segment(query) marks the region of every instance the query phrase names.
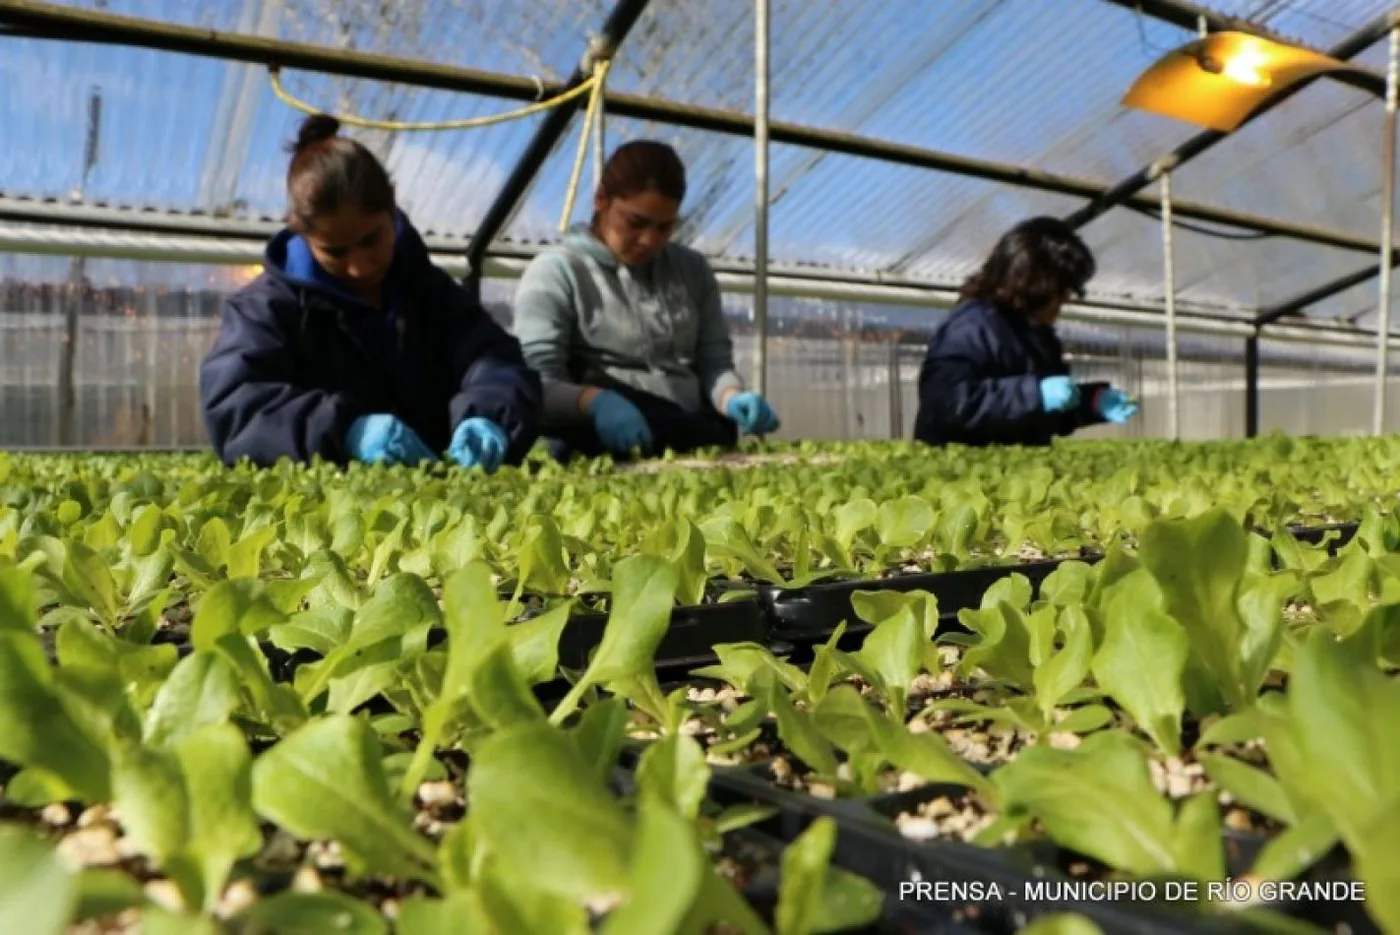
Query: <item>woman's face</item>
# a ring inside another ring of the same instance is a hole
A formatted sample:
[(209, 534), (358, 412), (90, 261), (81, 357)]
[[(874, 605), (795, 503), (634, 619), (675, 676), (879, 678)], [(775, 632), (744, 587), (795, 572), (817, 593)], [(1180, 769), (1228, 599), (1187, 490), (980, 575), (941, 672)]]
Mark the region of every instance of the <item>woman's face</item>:
[(365, 212), (352, 205), (346, 205), (334, 214), (317, 218), (311, 228), (302, 232), (316, 261), (331, 275), (350, 284), (358, 294), (375, 300), (392, 263), (395, 245), (395, 227), (393, 211)]
[(654, 190), (648, 190), (624, 197), (610, 197), (600, 194), (596, 196), (594, 204), (596, 219), (594, 233), (624, 264), (634, 266), (646, 263), (658, 254), (670, 240), (678, 220), (679, 202)]

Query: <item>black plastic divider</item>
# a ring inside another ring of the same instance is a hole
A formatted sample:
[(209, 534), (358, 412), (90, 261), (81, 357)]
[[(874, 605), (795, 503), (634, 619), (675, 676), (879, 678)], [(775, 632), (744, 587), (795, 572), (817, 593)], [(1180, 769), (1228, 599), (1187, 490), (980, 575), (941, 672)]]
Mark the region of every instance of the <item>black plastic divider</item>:
[(1336, 551), (1350, 542), (1355, 536), (1359, 529), (1359, 522), (1347, 522), (1313, 526), (1288, 526), (1288, 530), (1298, 541), (1314, 545), (1321, 543), (1328, 533), (1336, 532), (1339, 537), (1329, 544), (1329, 552), (1335, 556)]
[(847, 634), (867, 632), (871, 627), (856, 617), (850, 598), (857, 591), (926, 591), (937, 597), (940, 616), (944, 621), (955, 621), (958, 610), (978, 608), (986, 590), (998, 581), (1017, 573), (1028, 577), (1036, 594), (1042, 582), (1065, 561), (1098, 562), (1102, 556), (1095, 554), (1082, 557), (992, 565), (950, 572), (900, 575), (887, 578), (822, 582), (798, 588), (780, 588), (770, 585), (759, 586), (759, 594), (772, 620), (772, 635), (776, 638), (795, 641), (821, 640), (827, 638), (843, 620), (847, 622)]
[[(839, 832), (832, 863), (868, 879), (896, 900), (941, 902), (957, 922), (973, 925), (982, 933), (1013, 933), (1038, 917), (1063, 912), (1077, 912), (1091, 919), (1105, 931), (1130, 935), (1244, 935), (1262, 930), (1237, 916), (1196, 914), (1167, 902), (1066, 898), (1060, 886), (1073, 883), (1044, 852), (1028, 847), (985, 848), (957, 841), (918, 842), (905, 838), (888, 820), (863, 800), (828, 800), (780, 789), (760, 774), (761, 766), (714, 770), (709, 787), (710, 798), (724, 805), (757, 802), (774, 807), (779, 813), (761, 827), (782, 842), (792, 841), (818, 816), (835, 818)], [(944, 787), (925, 787), (931, 795)], [(1165, 889), (1159, 884), (1155, 891), (1160, 897)]]
[[(715, 659), (713, 648), (715, 644), (750, 641), (766, 643), (770, 635), (770, 626), (764, 607), (756, 597), (744, 600), (680, 607), (673, 610), (670, 623), (655, 656), (657, 668), (702, 665)], [(590, 654), (601, 642), (608, 617), (605, 613), (585, 612), (571, 615), (561, 634), (559, 644), (559, 663), (566, 668), (581, 669), (587, 666)]]

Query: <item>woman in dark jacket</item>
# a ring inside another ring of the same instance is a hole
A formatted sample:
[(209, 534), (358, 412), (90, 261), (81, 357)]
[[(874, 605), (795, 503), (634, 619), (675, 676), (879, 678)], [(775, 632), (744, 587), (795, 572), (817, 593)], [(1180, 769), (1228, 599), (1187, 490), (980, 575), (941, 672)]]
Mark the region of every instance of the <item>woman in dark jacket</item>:
[(396, 464), (435, 460), (442, 451), (460, 465), (493, 472), (503, 463), (518, 463), (537, 438), (542, 393), (538, 375), (526, 367), (519, 344), (444, 272), (432, 264), (424, 242), (396, 205), (393, 186), (381, 163), (360, 143), (337, 135), (339, 122), (320, 114), (303, 123), (288, 172), (289, 228), (276, 236), (266, 250), (263, 275), (227, 300), (218, 337), (201, 368), (201, 394), (207, 428), (216, 452), (229, 465), (243, 458), (267, 466), (284, 457), (305, 462), (316, 456), (341, 464), (352, 460)]
[(1069, 226), (1055, 218), (1035, 218), (1019, 224), (1001, 238), (981, 269), (964, 284), (959, 303), (931, 337), (920, 375), (920, 402), (913, 437), (928, 443), (1045, 445), (1084, 426), (1104, 422), (1125, 423), (1139, 411), (1137, 402), (1106, 383), (1077, 383), (1072, 380), (1053, 326), (1065, 302), (1080, 296), (1096, 269), (1091, 251)]

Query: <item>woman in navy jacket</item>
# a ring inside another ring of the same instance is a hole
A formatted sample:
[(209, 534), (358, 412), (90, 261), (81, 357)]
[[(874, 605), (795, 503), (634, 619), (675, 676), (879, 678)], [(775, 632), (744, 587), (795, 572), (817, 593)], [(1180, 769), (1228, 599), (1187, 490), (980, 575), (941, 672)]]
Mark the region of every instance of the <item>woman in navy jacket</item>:
[(201, 393), (207, 429), (216, 452), (229, 465), (244, 458), (264, 467), (284, 457), (304, 462), (316, 455), (340, 465), (352, 460), (394, 464), (436, 460), (440, 451), (461, 465), (493, 472), (503, 463), (518, 463), (537, 438), (542, 395), (539, 377), (525, 365), (519, 344), (444, 272), (432, 264), (423, 240), (396, 206), (393, 186), (381, 163), (360, 143), (338, 135), (339, 122), (320, 114), (303, 122), (288, 173), (289, 227), (269, 242), (262, 276), (228, 299), (218, 337), (201, 368)]
[(1077, 383), (1072, 380), (1053, 326), (1065, 301), (1081, 296), (1096, 267), (1090, 250), (1068, 225), (1054, 218), (1035, 218), (1019, 224), (1001, 238), (979, 272), (965, 283), (959, 303), (931, 337), (920, 374), (920, 402), (913, 437), (928, 443), (1045, 445), (1086, 425), (1105, 422), (1125, 423), (1139, 411), (1137, 402), (1106, 383)]

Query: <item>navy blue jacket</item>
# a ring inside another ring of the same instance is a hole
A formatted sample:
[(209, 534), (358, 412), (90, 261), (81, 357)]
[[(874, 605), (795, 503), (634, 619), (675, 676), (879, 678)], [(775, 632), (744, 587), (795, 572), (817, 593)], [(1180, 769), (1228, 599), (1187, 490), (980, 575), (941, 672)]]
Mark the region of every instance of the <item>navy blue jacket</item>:
[(963, 300), (932, 334), (919, 377), (919, 406), (913, 437), (928, 443), (1048, 445), (1054, 436), (1068, 435), (1080, 427), (1102, 421), (1093, 403), (1104, 383), (1080, 384), (1081, 402), (1075, 411), (1048, 414), (1042, 407), (1039, 386), (1042, 377), (1069, 374), (1060, 343), (1052, 327), (1035, 324), (1015, 313), (1004, 313), (982, 300)]
[(262, 466), (284, 457), (306, 462), (316, 455), (342, 465), (351, 459), (344, 440), (356, 417), (391, 412), (411, 427), (434, 452), (446, 451), (456, 424), (472, 415), (488, 418), (503, 428), (511, 440), (506, 461), (517, 464), (537, 439), (543, 395), (539, 375), (526, 367), (519, 344), (446, 273), (433, 265), (421, 237), (403, 218), (388, 279), (396, 298), (393, 317), (324, 283), (288, 274), (290, 231), (278, 233), (266, 250), (263, 274), (227, 300), (218, 337), (202, 364), (200, 384), (206, 426), (216, 453), (229, 465), (245, 457)]

